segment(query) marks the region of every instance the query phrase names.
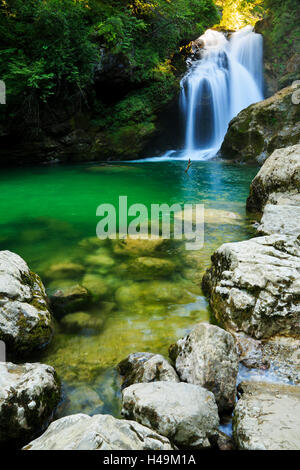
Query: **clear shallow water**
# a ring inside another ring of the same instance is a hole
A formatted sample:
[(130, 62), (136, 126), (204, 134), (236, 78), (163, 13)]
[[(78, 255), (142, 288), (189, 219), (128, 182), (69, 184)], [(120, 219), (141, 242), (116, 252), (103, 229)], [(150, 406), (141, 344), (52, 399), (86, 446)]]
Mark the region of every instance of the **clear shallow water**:
[[(215, 161), (193, 163), (188, 175), (184, 173), (186, 162), (141, 163), (40, 167), (2, 171), (0, 177), (1, 194), (0, 203), (1, 222), (0, 249), (8, 249), (20, 254), (41, 277), (50, 294), (56, 289), (78, 284), (100, 288), (91, 306), (79, 310), (88, 315), (92, 327), (79, 329), (76, 333), (67, 331), (63, 321), (57, 322), (55, 335), (52, 345), (35, 359), (53, 365), (62, 379), (65, 396), (57, 416), (78, 412), (119, 414), (119, 383), (114, 367), (131, 352), (146, 351), (167, 354), (169, 345), (183, 335), (198, 321), (209, 320), (209, 309), (201, 288), (201, 277), (210, 263), (210, 256), (221, 243), (250, 238), (254, 232), (244, 211), (250, 183), (258, 169)], [(181, 242), (163, 244), (155, 248), (147, 245), (123, 250), (118, 241), (95, 241), (97, 206), (102, 203), (113, 203), (117, 208), (119, 195), (128, 195), (128, 204), (142, 203), (149, 207), (153, 203), (203, 203), (206, 211), (205, 244), (202, 250), (188, 253)], [(137, 258), (142, 257), (154, 258), (168, 268), (157, 273), (138, 268)], [(67, 275), (54, 267), (62, 263), (74, 263), (82, 267)]]

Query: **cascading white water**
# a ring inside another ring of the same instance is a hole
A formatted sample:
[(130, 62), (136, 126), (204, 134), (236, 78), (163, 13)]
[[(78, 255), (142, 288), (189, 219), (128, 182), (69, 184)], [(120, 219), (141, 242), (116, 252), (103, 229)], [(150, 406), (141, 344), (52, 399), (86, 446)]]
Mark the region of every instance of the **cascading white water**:
[(220, 148), (228, 127), (230, 120), (246, 107), (263, 99), (262, 56), (262, 36), (254, 33), (252, 27), (246, 27), (232, 35), (228, 42), (224, 34), (216, 31), (208, 30), (201, 38), (204, 44), (203, 58), (193, 64), (188, 74), (183, 78), (181, 85), (181, 111), (185, 117), (186, 126), (184, 151), (180, 158), (203, 159), (214, 157)]
[(230, 41), (230, 46), (232, 55), (240, 64), (244, 66), (254, 79), (262, 95), (263, 93), (263, 38), (261, 34), (257, 34), (253, 32), (252, 26), (248, 26), (232, 35)]
[(183, 151), (168, 151), (164, 156), (157, 159), (177, 159), (206, 160), (215, 156), (220, 148), (228, 128), (229, 121), (242, 110), (250, 105), (263, 99), (263, 40), (261, 35), (254, 33), (252, 26), (248, 26), (233, 34), (229, 41), (222, 32), (208, 30), (200, 39), (205, 43), (201, 59), (192, 63), (188, 72), (182, 80), (181, 84), (180, 107), (185, 125), (185, 144)]

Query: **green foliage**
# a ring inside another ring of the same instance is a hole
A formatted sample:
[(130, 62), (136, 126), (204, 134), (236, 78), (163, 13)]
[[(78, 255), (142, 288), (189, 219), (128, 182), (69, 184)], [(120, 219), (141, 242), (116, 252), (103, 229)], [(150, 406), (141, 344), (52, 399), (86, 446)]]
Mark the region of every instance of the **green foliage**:
[(123, 2), (115, 4), (113, 11), (108, 10), (104, 3), (102, 10), (102, 21), (95, 26), (95, 31), (99, 41), (107, 49), (114, 53), (121, 53), (134, 71), (134, 81), (141, 81), (149, 79), (154, 68), (177, 50), (179, 46), (202, 34), (206, 28), (214, 24), (219, 19), (216, 9), (211, 0), (134, 0), (125, 6)]
[[(129, 147), (130, 140), (137, 142), (137, 149), (142, 140), (154, 132), (156, 114), (160, 108), (174, 97), (178, 90), (178, 76), (171, 64), (172, 55), (177, 54), (181, 47), (197, 37), (219, 20), (217, 10), (212, 0), (0, 0), (0, 79), (5, 80), (8, 97), (8, 112), (4, 117), (4, 108), (0, 109), (2, 122), (7, 123), (7, 117), (17, 126), (24, 121), (31, 127), (43, 128), (43, 122), (39, 122), (41, 115), (50, 117), (50, 111), (55, 109), (54, 117), (63, 112), (68, 105), (73, 113), (72, 104), (83, 95), (89, 107), (89, 114), (97, 131), (106, 133), (111, 144), (119, 153), (122, 146)], [(107, 105), (107, 96), (102, 96), (101, 86), (94, 83), (96, 64), (98, 73), (102, 74), (102, 81), (110, 82), (110, 70), (104, 67), (111, 62), (120, 65), (122, 89), (116, 100), (112, 86), (110, 100), (112, 104)]]
[(53, 95), (57, 94), (65, 86), (73, 90), (77, 89), (82, 90), (93, 80), (93, 66), (99, 58), (99, 45), (111, 54), (122, 54), (134, 73), (134, 81), (151, 79), (154, 68), (176, 50), (180, 44), (203, 32), (206, 27), (214, 23), (218, 18), (212, 0), (184, 0), (116, 1), (110, 2), (94, 0), (7, 0), (0, 0), (0, 33), (1, 41), (0, 64), (0, 75), (7, 83), (8, 92), (17, 103), (31, 93), (44, 103)]
[(91, 81), (93, 65), (97, 59), (97, 51), (95, 46), (90, 40), (90, 26), (87, 21), (84, 7), (81, 3), (70, 0), (25, 0), (1, 0), (0, 33), (2, 49), (0, 53), (0, 77), (6, 81), (8, 95), (18, 103), (32, 95), (44, 102), (60, 90), (61, 86), (66, 86), (72, 89), (80, 89), (84, 87)]
[(291, 53), (300, 53), (300, 17), (299, 0), (264, 0), (264, 5), (269, 15), (271, 25), (266, 32), (267, 40), (274, 46), (274, 54), (283, 58), (287, 55), (291, 55)]
[(262, 5), (263, 0), (216, 0), (216, 4), (222, 9), (222, 17), (220, 25), (222, 28), (236, 30), (250, 24), (254, 26), (257, 21), (261, 18), (263, 12)]

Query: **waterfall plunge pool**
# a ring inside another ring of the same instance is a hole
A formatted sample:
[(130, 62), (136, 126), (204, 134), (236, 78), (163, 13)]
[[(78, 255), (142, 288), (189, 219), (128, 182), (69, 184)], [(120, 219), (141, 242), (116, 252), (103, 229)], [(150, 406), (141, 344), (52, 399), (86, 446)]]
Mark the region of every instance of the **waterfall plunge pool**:
[[(91, 414), (107, 412), (119, 417), (120, 407), (120, 390), (115, 365), (130, 353), (144, 351), (167, 354), (169, 345), (182, 336), (197, 322), (210, 319), (208, 304), (201, 290), (201, 277), (210, 263), (210, 256), (222, 243), (247, 239), (255, 233), (245, 213), (245, 205), (250, 183), (259, 169), (214, 161), (193, 163), (187, 175), (184, 171), (187, 163), (178, 161), (157, 163), (123, 163), (42, 167), (3, 170), (0, 175), (1, 195), (0, 203), (1, 217), (0, 248), (16, 252), (27, 261), (31, 269), (39, 274), (50, 294), (56, 289), (77, 284), (91, 283), (101, 290), (101, 299), (88, 308), (79, 309), (96, 329), (85, 327), (72, 331), (64, 320), (57, 321), (53, 343), (41, 354), (29, 359), (49, 364), (55, 367), (63, 383), (64, 399), (57, 413), (57, 417), (79, 412)], [(204, 249), (197, 251), (186, 251), (183, 243), (172, 244), (156, 253), (150, 253), (146, 246), (144, 252), (121, 253), (116, 242), (95, 241), (97, 219), (96, 208), (100, 203), (110, 203), (118, 207), (118, 195), (128, 195), (128, 204), (143, 203), (148, 207), (152, 204), (197, 203), (205, 205), (206, 216)], [(139, 256), (152, 257), (169, 262), (173, 269), (159, 275), (136, 270), (137, 260)], [(64, 270), (58, 266), (76, 264), (73, 273)]]

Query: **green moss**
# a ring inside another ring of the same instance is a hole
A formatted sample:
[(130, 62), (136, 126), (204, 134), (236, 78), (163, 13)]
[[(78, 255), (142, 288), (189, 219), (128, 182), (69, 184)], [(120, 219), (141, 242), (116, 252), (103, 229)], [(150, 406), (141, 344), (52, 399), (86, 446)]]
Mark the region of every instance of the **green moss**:
[(22, 314), (20, 314), (18, 320), (17, 325), (19, 329), (19, 333), (17, 337), (12, 346), (13, 353), (19, 357), (24, 356), (28, 356), (37, 350), (42, 348), (49, 344), (53, 334), (53, 325), (51, 321), (49, 322), (41, 315), (38, 323), (33, 328), (29, 323), (27, 318)]

